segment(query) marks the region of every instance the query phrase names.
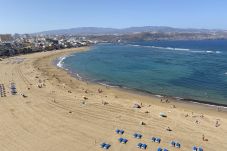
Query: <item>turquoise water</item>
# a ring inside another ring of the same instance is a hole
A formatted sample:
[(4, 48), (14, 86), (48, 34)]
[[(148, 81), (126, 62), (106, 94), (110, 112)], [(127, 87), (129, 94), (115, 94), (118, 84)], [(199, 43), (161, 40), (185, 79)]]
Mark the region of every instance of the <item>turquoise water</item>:
[(74, 73), (76, 73), (84, 79), (100, 83), (127, 88), (159, 95), (162, 95), (203, 101), (227, 105), (227, 40), (207, 40), (203, 41), (168, 41), (146, 42), (141, 42), (121, 44), (99, 44), (92, 47), (90, 51), (73, 54), (60, 62), (59, 64), (63, 67)]

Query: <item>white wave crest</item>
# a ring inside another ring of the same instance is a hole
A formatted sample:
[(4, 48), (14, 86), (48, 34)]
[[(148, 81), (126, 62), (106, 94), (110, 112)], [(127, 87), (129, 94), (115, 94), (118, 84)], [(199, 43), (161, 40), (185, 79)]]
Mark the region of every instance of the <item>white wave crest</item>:
[(78, 74), (76, 74), (77, 78), (80, 80), (82, 80), (82, 77)]
[(165, 96), (159, 95), (154, 95), (159, 98), (163, 98)]
[(179, 48), (169, 47), (165, 47), (151, 46), (136, 45), (129, 44), (130, 46), (139, 47), (153, 48), (158, 49), (166, 50), (181, 51), (185, 51), (193, 53), (206, 53), (210, 54), (208, 53), (218, 54), (223, 53), (221, 51), (217, 51), (203, 50), (190, 49), (184, 48)]
[(117, 88), (118, 86), (109, 85), (105, 83), (99, 82), (99, 84), (104, 86), (107, 87)]
[(59, 58), (59, 62), (57, 64), (58, 67), (63, 68), (64, 61), (66, 58), (66, 56), (61, 57)]

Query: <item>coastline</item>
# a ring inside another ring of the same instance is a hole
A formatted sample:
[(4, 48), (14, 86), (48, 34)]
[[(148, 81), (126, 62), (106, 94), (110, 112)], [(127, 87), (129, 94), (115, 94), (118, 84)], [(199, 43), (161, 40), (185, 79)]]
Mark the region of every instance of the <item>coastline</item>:
[[(59, 57), (82, 51), (86, 51), (90, 48), (80, 48), (38, 53), (19, 56), (5, 59), (0, 62), (0, 83), (5, 84), (7, 97), (0, 98), (0, 116), (1, 122), (0, 127), (2, 140), (0, 138), (0, 150), (7, 151), (15, 151), (19, 150), (30, 151), (38, 151), (42, 150), (55, 151), (60, 151), (64, 150), (71, 151), (78, 150), (82, 151), (93, 150), (101, 151), (99, 143), (106, 142), (111, 144), (110, 151), (128, 151), (137, 150), (136, 146), (140, 141), (144, 143), (148, 144), (148, 150), (155, 150), (159, 147), (165, 147), (173, 151), (179, 150), (169, 146), (170, 140), (178, 140), (182, 145), (181, 150), (190, 150), (193, 145), (202, 146), (204, 150), (214, 150), (223, 151), (227, 150), (227, 146), (225, 142), (227, 136), (223, 135), (227, 130), (227, 126), (226, 112), (219, 112), (213, 107), (209, 107), (190, 103), (176, 102), (170, 99), (170, 103), (161, 103), (159, 98), (133, 92), (116, 88), (111, 88), (89, 82), (78, 80), (62, 69), (53, 64), (53, 60)], [(120, 136), (114, 133), (117, 128), (124, 129), (125, 133), (122, 137), (128, 138), (129, 142), (125, 145), (119, 144), (117, 140)], [(15, 82), (19, 94), (15, 95), (10, 94), (9, 86), (11, 82)], [(153, 136), (160, 137), (163, 141), (159, 144), (153, 143), (149, 140)], [(143, 138), (139, 141), (131, 136), (136, 132), (143, 134)], [(159, 115), (161, 111), (167, 114), (167, 118), (161, 118)], [(135, 103), (141, 105), (141, 108), (132, 108)], [(202, 141), (203, 134), (209, 141)], [(167, 126), (171, 128), (171, 132), (166, 130)], [(216, 127), (215, 124), (217, 121), (221, 124)], [(98, 89), (104, 90), (99, 94)], [(142, 121), (146, 125), (140, 125)]]
[[(133, 89), (119, 85), (106, 84), (105, 82), (100, 82), (94, 81), (87, 79), (82, 78), (79, 73), (75, 73), (71, 72), (66, 68), (63, 67), (63, 61), (68, 57), (73, 54), (76, 54), (77, 52), (76, 53), (72, 52), (72, 53), (61, 56), (59, 56), (53, 60), (53, 65), (65, 71), (70, 75), (78, 80), (82, 81), (83, 82), (95, 84), (100, 85), (111, 88), (117, 89), (121, 91), (125, 91), (131, 93), (136, 93), (136, 94), (150, 97), (160, 99), (168, 99), (174, 102), (179, 102), (181, 103), (198, 105), (210, 107), (215, 109), (219, 108), (217, 109), (227, 112), (227, 104), (224, 104), (212, 102), (204, 100), (198, 100), (182, 97), (175, 96), (171, 96), (160, 94), (156, 94), (151, 92), (138, 89)], [(89, 51), (89, 47), (88, 49), (85, 51)]]

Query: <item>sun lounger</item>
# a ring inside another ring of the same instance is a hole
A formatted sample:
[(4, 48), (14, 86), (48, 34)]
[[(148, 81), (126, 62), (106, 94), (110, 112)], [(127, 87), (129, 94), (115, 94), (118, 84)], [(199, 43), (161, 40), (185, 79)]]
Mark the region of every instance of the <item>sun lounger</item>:
[(101, 145), (100, 143), (100, 147), (104, 149), (109, 149), (111, 145), (106, 143), (102, 143)]
[(168, 151), (168, 149), (164, 148), (163, 151)]
[(142, 144), (143, 143), (138, 143), (136, 147), (139, 148), (141, 148)]
[(115, 131), (118, 135), (120, 131), (121, 130), (117, 129)]
[(121, 144), (123, 140), (123, 138), (120, 138), (118, 140)]
[(123, 144), (125, 144), (129, 141), (128, 140), (123, 138), (119, 138), (118, 141)]
[(138, 134), (136, 133), (134, 133), (133, 136), (135, 138), (137, 138)]
[(137, 136), (138, 139), (141, 139), (142, 137), (141, 133), (140, 135), (139, 133)]
[(142, 135), (137, 133), (133, 134), (133, 137), (139, 139), (143, 138), (142, 137)]
[(146, 144), (142, 144), (141, 146), (142, 147), (140, 148), (145, 150), (147, 147), (147, 145)]
[(124, 130), (120, 130), (119, 133), (119, 134), (123, 135), (121, 134), (124, 134)]
[(156, 138), (155, 141), (156, 143), (160, 143), (161, 141), (161, 139), (160, 138)]
[(171, 141), (170, 145), (173, 147), (175, 147), (175, 143), (176, 145), (175, 141)]
[(157, 150), (158, 151), (162, 151), (162, 148), (159, 147)]
[(123, 139), (121, 143), (124, 144), (125, 144), (129, 141), (127, 139)]
[(154, 137), (152, 137), (151, 140), (153, 142), (155, 142), (156, 138)]
[(177, 142), (176, 142), (175, 146), (176, 148), (180, 148), (181, 146), (181, 144)]
[(124, 134), (124, 130), (115, 129), (117, 130), (114, 131), (118, 134), (122, 134), (120, 135)]
[(106, 144), (107, 143), (104, 143), (100, 144), (100, 147), (103, 148)]
[(193, 151), (197, 151), (197, 147), (195, 145), (192, 149)]
[(110, 144), (106, 144), (103, 148), (105, 149), (109, 149), (111, 145)]
[(15, 91), (11, 91), (12, 96), (13, 95), (16, 95), (17, 92)]
[(16, 87), (15, 86), (11, 86), (11, 89), (16, 89)]

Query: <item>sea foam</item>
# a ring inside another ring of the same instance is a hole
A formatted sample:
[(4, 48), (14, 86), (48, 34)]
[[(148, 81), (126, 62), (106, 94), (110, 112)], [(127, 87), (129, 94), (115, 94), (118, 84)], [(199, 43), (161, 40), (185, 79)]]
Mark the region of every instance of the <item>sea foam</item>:
[(201, 53), (214, 54), (218, 54), (222, 53), (221, 51), (217, 51), (205, 50), (199, 50), (193, 49), (181, 48), (167, 47), (152, 46), (137, 45), (129, 44), (130, 46), (139, 47), (151, 48), (158, 49), (166, 50), (179, 51), (184, 51), (194, 53)]
[(63, 68), (64, 61), (66, 58), (66, 56), (61, 56), (63, 57), (60, 57), (58, 62), (57, 65), (58, 67)]

